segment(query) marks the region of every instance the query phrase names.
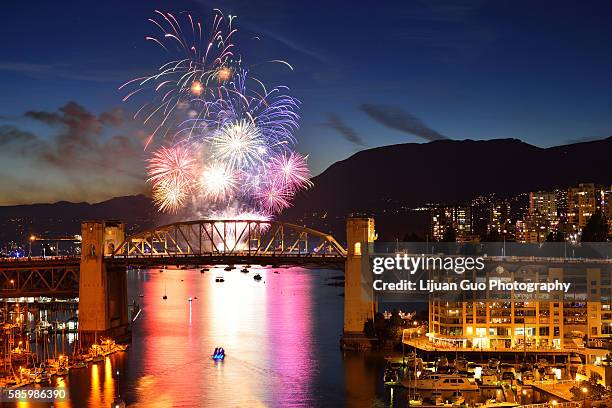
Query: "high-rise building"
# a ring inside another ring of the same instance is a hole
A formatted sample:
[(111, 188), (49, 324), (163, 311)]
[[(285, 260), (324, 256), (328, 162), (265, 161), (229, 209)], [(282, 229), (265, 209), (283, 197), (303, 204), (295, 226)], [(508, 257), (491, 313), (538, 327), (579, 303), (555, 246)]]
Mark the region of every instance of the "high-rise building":
[(431, 208), (431, 235), (433, 239), (439, 241), (443, 239), (446, 232), (449, 228), (453, 229), (457, 237), (461, 237), (471, 234), (472, 230), (471, 225), (471, 212), (469, 206), (441, 206)]
[(508, 229), (511, 223), (510, 210), (511, 212), (510, 204), (504, 200), (500, 200), (502, 201), (497, 201), (492, 204), (490, 212), (490, 219), (488, 229), (489, 233), (494, 231), (499, 234), (505, 234)]
[(608, 217), (608, 222), (611, 214), (611, 203), (610, 198), (612, 187), (606, 187), (589, 183), (585, 183), (568, 189), (567, 198), (567, 222), (574, 233), (579, 233), (585, 227), (593, 213), (598, 210)]
[(557, 219), (558, 215), (557, 210), (556, 196), (555, 192), (537, 191), (539, 192), (530, 192), (530, 199), (529, 214), (531, 215), (538, 214), (550, 220)]
[(559, 219), (557, 205), (557, 194), (554, 192), (539, 191), (537, 192), (531, 192), (529, 196), (529, 212), (525, 219), (526, 228), (529, 232), (526, 237), (529, 238), (522, 242), (542, 242), (546, 240), (550, 232), (556, 231), (559, 223)]

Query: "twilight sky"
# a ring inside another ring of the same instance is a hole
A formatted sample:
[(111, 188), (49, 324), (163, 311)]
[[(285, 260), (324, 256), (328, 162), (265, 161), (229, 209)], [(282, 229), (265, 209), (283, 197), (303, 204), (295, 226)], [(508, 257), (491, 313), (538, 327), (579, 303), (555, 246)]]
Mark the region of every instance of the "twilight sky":
[(206, 25), (214, 7), (236, 16), (238, 50), (250, 61), (287, 60), (296, 70), (264, 68), (263, 76), (269, 84), (290, 86), (292, 94), (303, 102), (297, 150), (307, 154), (314, 174), (362, 149), (383, 145), (441, 139), (485, 139), (514, 137), (544, 147), (612, 135), (612, 3), (608, 1), (379, 1), (376, 8), (359, 1), (107, 1), (6, 1), (2, 5), (0, 76), (0, 205), (64, 200), (95, 202), (114, 196), (146, 191), (142, 142), (149, 130), (130, 118), (139, 105), (121, 102), (124, 94), (116, 89), (125, 81), (153, 70), (170, 58), (167, 53), (144, 37), (158, 32), (148, 20), (156, 9), (177, 13), (189, 11)]

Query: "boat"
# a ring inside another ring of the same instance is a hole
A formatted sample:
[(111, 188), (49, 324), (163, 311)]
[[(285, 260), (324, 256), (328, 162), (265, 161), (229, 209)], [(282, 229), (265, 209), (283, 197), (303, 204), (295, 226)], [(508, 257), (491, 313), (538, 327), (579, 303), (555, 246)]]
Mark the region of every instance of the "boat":
[(498, 385), (499, 381), (496, 370), (490, 369), (483, 369), (481, 373), (480, 379), (482, 385)]
[(200, 271), (200, 273), (204, 273), (210, 270), (208, 269), (210, 268), (202, 268)]
[(126, 403), (120, 398), (115, 398), (112, 403), (111, 406), (111, 408), (126, 408)]
[(224, 270), (225, 271), (230, 271), (234, 269), (235, 269), (235, 267), (231, 265), (229, 265), (225, 267)]
[(162, 298), (164, 300), (168, 299), (167, 298), (166, 288), (166, 284), (164, 282), (164, 294)]
[(188, 297), (188, 302), (192, 302), (193, 300), (193, 298), (192, 297)]
[(247, 273), (250, 271), (245, 267), (246, 268), (242, 268), (241, 271), (243, 273)]
[(215, 280), (215, 282), (224, 282), (224, 278), (222, 277), (216, 277)]
[(159, 273), (163, 273), (164, 271), (165, 270), (161, 269), (160, 268)]
[(492, 358), (488, 360), (488, 368), (496, 370), (499, 366), (500, 362), (498, 359)]
[(386, 369), (384, 372), (383, 379), (385, 387), (386, 386), (397, 385), (399, 382), (399, 376), (397, 371), (393, 369)]
[(422, 395), (421, 397), (418, 393), (414, 395), (409, 397), (408, 400), (409, 401), (408, 406), (422, 406), (424, 401)]
[(463, 357), (458, 357), (454, 362), (454, 366), (456, 370), (461, 371), (467, 371), (468, 365), (468, 360)]
[(258, 273), (254, 275), (253, 279), (257, 281), (260, 281), (262, 278), (260, 274)]
[(214, 351), (212, 356), (213, 360), (218, 361), (223, 361), (225, 357), (225, 350), (221, 347), (217, 347)]
[(524, 385), (532, 385), (535, 380), (534, 374), (530, 371), (526, 371), (521, 374), (521, 383)]
[(275, 274), (280, 274), (280, 272), (276, 271), (272, 272)]
[(144, 297), (144, 294), (140, 293), (142, 294), (139, 294), (139, 297), (142, 298)]
[(479, 386), (473, 383), (467, 377), (454, 374), (431, 374), (424, 378), (416, 380), (415, 388), (421, 390), (437, 390), (442, 392), (447, 391), (479, 392)]

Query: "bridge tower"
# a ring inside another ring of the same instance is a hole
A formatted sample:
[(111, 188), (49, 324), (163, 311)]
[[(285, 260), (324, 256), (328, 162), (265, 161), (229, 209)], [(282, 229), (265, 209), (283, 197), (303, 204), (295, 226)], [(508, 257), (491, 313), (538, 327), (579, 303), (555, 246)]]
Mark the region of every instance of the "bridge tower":
[(347, 223), (347, 257), (345, 267), (344, 327), (344, 342), (350, 337), (363, 337), (364, 325), (367, 319), (373, 319), (377, 307), (372, 287), (373, 277), (368, 256), (368, 252), (372, 250), (372, 243), (377, 239), (374, 227), (374, 218), (362, 218), (348, 218)]
[(89, 336), (93, 333), (103, 334), (113, 337), (121, 337), (127, 333), (128, 320), (127, 309), (127, 280), (125, 267), (115, 267), (105, 262), (104, 255), (111, 255), (116, 247), (120, 245), (124, 239), (124, 223), (117, 221), (86, 221), (81, 224), (82, 238), (79, 290), (79, 330)]

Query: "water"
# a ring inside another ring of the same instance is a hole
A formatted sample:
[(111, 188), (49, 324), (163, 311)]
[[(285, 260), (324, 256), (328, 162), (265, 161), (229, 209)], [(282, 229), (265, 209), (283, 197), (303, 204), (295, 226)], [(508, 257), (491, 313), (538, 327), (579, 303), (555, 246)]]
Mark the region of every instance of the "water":
[[(330, 277), (341, 273), (337, 271), (293, 269), (259, 270), (264, 280), (257, 282), (253, 280), (254, 270), (245, 275), (238, 270), (226, 272), (216, 268), (202, 275), (199, 270), (133, 271), (128, 272), (128, 296), (141, 304), (142, 310), (133, 327), (133, 339), (129, 352), (112, 355), (103, 363), (72, 371), (61, 385), (68, 387), (71, 400), (55, 403), (56, 407), (110, 407), (119, 387), (121, 396), (130, 407), (239, 407), (386, 406), (398, 404), (397, 395), (392, 403), (382, 384), (383, 361), (380, 356), (344, 355), (339, 347), (343, 315), (343, 288), (326, 285)], [(222, 363), (215, 363), (211, 358), (214, 347), (225, 347), (227, 357)], [(225, 283), (215, 283), (215, 276), (225, 276)], [(20, 404), (20, 407), (49, 405)], [(163, 301), (164, 289), (169, 297)]]

